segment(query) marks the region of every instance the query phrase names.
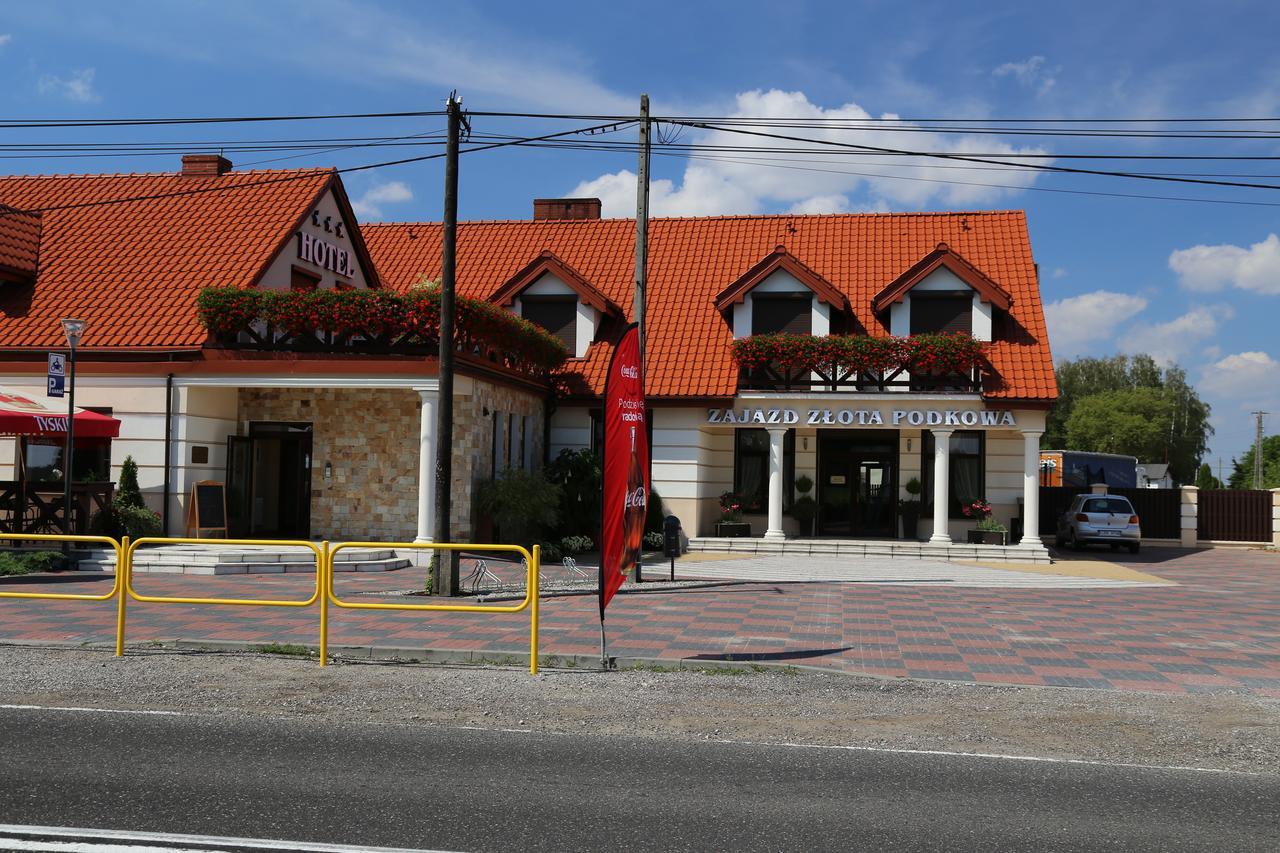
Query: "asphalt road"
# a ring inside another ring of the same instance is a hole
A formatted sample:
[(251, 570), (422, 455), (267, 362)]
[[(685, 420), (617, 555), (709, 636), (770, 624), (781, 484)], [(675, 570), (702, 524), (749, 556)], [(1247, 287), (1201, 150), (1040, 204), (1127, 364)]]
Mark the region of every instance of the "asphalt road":
[(0, 708), (0, 823), (68, 826), (467, 851), (498, 850), (1234, 850), (1280, 850), (1280, 776), (756, 744), (617, 738), (420, 726), (356, 725), (259, 716), (172, 716)]

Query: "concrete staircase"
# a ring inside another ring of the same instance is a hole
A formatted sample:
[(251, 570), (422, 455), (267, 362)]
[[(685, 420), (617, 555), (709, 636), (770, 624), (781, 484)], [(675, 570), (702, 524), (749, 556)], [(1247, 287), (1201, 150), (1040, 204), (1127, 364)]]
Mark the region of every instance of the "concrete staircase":
[[(167, 545), (135, 551), (133, 567), (134, 573), (153, 573), (199, 575), (261, 574), (272, 573), (314, 573), (316, 566), (314, 554), (301, 548), (250, 546)], [(411, 560), (397, 556), (394, 549), (344, 549), (335, 556), (334, 572), (381, 572), (398, 570), (411, 566)], [(114, 573), (116, 565), (115, 553), (107, 548), (78, 552), (78, 570)]]
[(725, 552), (749, 554), (787, 556), (832, 555), (855, 557), (890, 557), (942, 560), (965, 560), (1044, 564), (1053, 563), (1049, 552), (1042, 544), (1038, 547), (977, 545), (963, 543), (939, 544), (907, 540), (806, 539), (768, 540), (752, 537), (697, 537), (689, 539), (688, 548), (689, 552)]

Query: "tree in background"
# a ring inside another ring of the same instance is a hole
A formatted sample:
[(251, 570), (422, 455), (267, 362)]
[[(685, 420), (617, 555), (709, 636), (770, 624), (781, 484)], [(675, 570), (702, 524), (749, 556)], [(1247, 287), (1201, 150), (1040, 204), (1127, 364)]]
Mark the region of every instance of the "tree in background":
[[(1141, 462), (1168, 462), (1175, 483), (1189, 483), (1194, 477), (1213, 430), (1209, 423), (1210, 410), (1187, 381), (1185, 371), (1175, 364), (1162, 369), (1149, 355), (1119, 356), (1104, 358), (1086, 358), (1062, 363), (1056, 370), (1060, 398), (1048, 417), (1041, 447), (1133, 455)], [(1145, 424), (1136, 422), (1138, 417), (1156, 419)], [(1079, 408), (1087, 402), (1084, 414), (1076, 418)]]
[(141, 508), (145, 507), (138, 480), (138, 465), (131, 455), (127, 455), (123, 461), (114, 499), (115, 503), (122, 507)]
[[(1261, 488), (1269, 489), (1280, 488), (1280, 435), (1274, 435), (1263, 438), (1263, 481)], [(1253, 480), (1256, 440), (1246, 452), (1234, 460), (1231, 474), (1229, 478), (1229, 487), (1235, 489), (1255, 489)]]
[(1203, 462), (1198, 470), (1195, 482), (1196, 487), (1203, 490), (1222, 489), (1223, 485), (1219, 479), (1213, 475), (1210, 465)]

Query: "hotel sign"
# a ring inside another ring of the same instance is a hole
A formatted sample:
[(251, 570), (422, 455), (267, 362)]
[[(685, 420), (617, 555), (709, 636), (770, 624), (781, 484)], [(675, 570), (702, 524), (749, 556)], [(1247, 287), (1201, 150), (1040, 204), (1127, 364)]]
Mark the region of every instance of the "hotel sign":
[(355, 273), (354, 260), (350, 251), (304, 231), (298, 231), (298, 258), (321, 267), (339, 275), (350, 277)]
[(803, 412), (792, 409), (762, 408), (745, 408), (741, 409), (708, 409), (707, 423), (724, 425), (733, 424), (770, 425), (843, 426), (978, 427), (1013, 427), (1017, 424), (1011, 411), (914, 409), (891, 410), (867, 409), (809, 409)]

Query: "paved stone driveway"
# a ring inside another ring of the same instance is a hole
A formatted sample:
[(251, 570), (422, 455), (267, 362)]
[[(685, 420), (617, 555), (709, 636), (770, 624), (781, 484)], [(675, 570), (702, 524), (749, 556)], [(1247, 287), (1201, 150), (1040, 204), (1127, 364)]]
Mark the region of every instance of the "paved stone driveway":
[[(733, 658), (827, 666), (850, 672), (974, 682), (1173, 692), (1239, 691), (1280, 698), (1280, 554), (1237, 551), (1152, 551), (1124, 562), (1177, 585), (1085, 589), (985, 588), (877, 583), (714, 583), (675, 591), (642, 591), (619, 596), (607, 611), (611, 653), (620, 656), (717, 661)], [(331, 609), (332, 643), (420, 648), (519, 651), (527, 649), (527, 616), (351, 612)], [(175, 638), (316, 643), (318, 610), (194, 606), (129, 603), (129, 642)], [(113, 635), (115, 603), (0, 601), (0, 641), (109, 642)], [(139, 576), (136, 587), (148, 594), (306, 598), (315, 579), (307, 574), (221, 577)], [(542, 605), (542, 654), (597, 654), (599, 637), (594, 596), (548, 598)], [(418, 585), (421, 569), (374, 576), (337, 576), (339, 595)], [(3, 589), (103, 590), (110, 577), (0, 579)]]

